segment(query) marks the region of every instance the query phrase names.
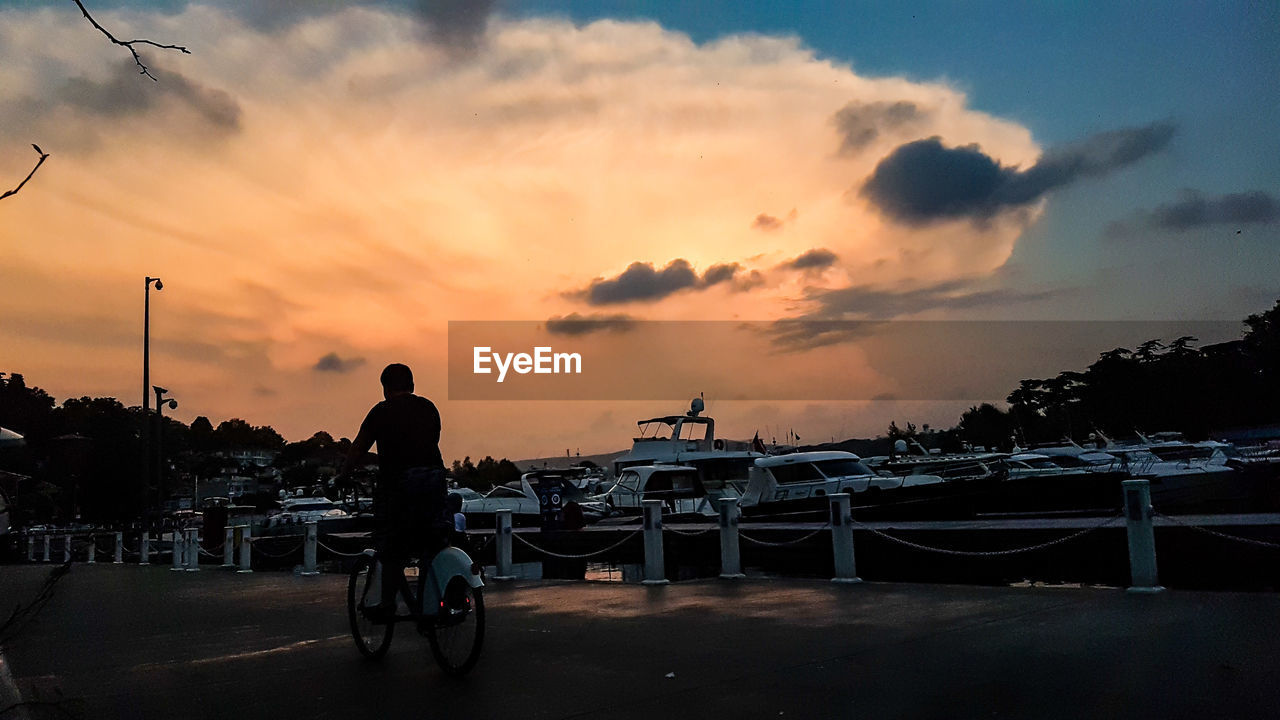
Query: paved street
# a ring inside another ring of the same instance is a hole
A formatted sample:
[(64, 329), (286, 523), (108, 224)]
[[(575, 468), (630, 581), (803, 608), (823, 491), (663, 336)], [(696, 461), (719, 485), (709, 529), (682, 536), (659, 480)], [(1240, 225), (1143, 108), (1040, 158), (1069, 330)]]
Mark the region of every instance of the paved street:
[[(1279, 595), (1173, 592), (1138, 597), (1113, 589), (1017, 588), (888, 584), (839, 585), (805, 580), (695, 581), (654, 588), (608, 583), (491, 584), (487, 590), (488, 632), (483, 659), (469, 678), (448, 679), (432, 664), (424, 641), (401, 626), (389, 655), (379, 664), (362, 660), (347, 633), (344, 604), (345, 577), (259, 572), (244, 576), (209, 567), (196, 574), (149, 567), (80, 564), (56, 585), (50, 601), (3, 649), (6, 667), (30, 717), (339, 718), (410, 717), (485, 718), (654, 718), (1275, 717), (1280, 708)], [(50, 568), (38, 566), (0, 566), (0, 607), (10, 608), (33, 597)]]

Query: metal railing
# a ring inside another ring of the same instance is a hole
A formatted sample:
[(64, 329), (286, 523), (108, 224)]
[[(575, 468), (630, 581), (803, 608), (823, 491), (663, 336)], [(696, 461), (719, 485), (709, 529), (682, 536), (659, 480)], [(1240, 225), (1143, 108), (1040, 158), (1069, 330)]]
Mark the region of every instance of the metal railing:
[[(492, 538), (497, 580), (511, 579), (514, 540), (536, 556), (565, 560), (584, 560), (608, 556), (643, 536), (643, 581), (648, 584), (665, 584), (664, 529), (684, 538), (697, 538), (719, 529), (721, 578), (743, 578), (740, 545), (742, 541), (764, 548), (785, 548), (807, 544), (823, 533), (831, 535), (834, 582), (858, 582), (853, 541), (854, 530), (915, 552), (965, 558), (999, 558), (1038, 552), (1070, 543), (1125, 521), (1131, 592), (1159, 592), (1154, 536), (1155, 519), (1163, 527), (1176, 526), (1225, 541), (1271, 550), (1280, 549), (1280, 543), (1223, 532), (1186, 519), (1156, 512), (1151, 503), (1148, 480), (1135, 479), (1122, 482), (1124, 507), (1094, 523), (1054, 538), (1018, 546), (987, 549), (946, 547), (904, 537), (901, 533), (854, 520), (848, 493), (829, 495), (830, 517), (822, 524), (792, 538), (772, 539), (741, 531), (738, 498), (720, 498), (718, 523), (695, 531), (663, 527), (663, 506), (660, 500), (643, 501), (643, 526), (590, 550), (556, 548), (543, 541), (572, 537), (578, 546), (587, 535), (576, 533), (540, 535), (537, 541), (513, 530), (511, 511), (498, 511)], [(288, 547), (268, 547), (267, 541), (279, 544), (280, 538), (255, 538), (246, 524), (224, 528), (224, 541), (215, 547), (202, 547), (198, 529), (175, 530), (153, 539), (145, 530), (129, 545), (123, 531), (50, 531), (25, 534), (26, 558), (28, 562), (98, 562), (100, 553), (109, 552), (112, 564), (123, 564), (127, 556), (146, 566), (158, 557), (168, 556), (174, 570), (198, 571), (201, 557), (223, 559), (222, 567), (251, 573), (253, 556), (270, 562), (298, 556), (302, 575), (317, 574), (319, 553), (338, 559), (357, 557), (363, 550), (345, 551), (338, 548), (337, 536), (320, 537), (316, 521), (305, 523), (305, 534)]]

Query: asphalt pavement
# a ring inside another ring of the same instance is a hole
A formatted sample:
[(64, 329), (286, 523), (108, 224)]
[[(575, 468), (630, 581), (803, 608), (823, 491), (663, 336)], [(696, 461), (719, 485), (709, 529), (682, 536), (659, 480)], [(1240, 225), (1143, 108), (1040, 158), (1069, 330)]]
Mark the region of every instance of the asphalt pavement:
[[(468, 678), (452, 679), (435, 668), (423, 639), (401, 626), (386, 659), (370, 663), (358, 654), (347, 631), (344, 576), (259, 572), (247, 575), (211, 568), (185, 573), (150, 567), (77, 564), (55, 585), (43, 607), (4, 633), (11, 636), (0, 652), (0, 718), (582, 718), (1239, 718), (1280, 716), (1280, 594), (1169, 592), (1144, 597), (1109, 588), (1022, 588), (866, 583), (848, 586), (810, 580), (700, 580), (655, 587), (599, 582), (490, 583), (486, 590), (488, 629), (482, 660)], [(49, 566), (0, 566), (0, 609), (30, 603), (50, 571)]]

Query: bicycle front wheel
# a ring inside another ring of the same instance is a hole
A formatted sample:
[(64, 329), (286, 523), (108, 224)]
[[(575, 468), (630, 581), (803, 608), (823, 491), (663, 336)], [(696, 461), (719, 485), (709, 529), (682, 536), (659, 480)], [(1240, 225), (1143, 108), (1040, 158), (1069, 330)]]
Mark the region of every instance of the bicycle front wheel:
[(455, 576), (446, 587), (443, 599), (433, 621), (427, 625), (427, 635), (432, 655), (443, 671), (452, 675), (463, 675), (473, 668), (479, 658), (484, 637), (485, 617), (482, 588), (473, 588), (462, 576)]
[(350, 574), (347, 597), (347, 606), (349, 621), (354, 641), (361, 654), (370, 659), (378, 659), (384, 656), (389, 648), (394, 630), (394, 623), (373, 623), (364, 612), (366, 599), (373, 585), (375, 560), (367, 555), (363, 555), (357, 558)]

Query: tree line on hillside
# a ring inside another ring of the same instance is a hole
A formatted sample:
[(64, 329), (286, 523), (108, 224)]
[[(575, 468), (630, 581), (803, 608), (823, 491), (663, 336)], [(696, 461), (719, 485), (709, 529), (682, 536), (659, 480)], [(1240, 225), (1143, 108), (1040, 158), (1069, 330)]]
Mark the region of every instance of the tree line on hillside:
[(1196, 348), (1197, 339), (1188, 335), (1165, 342), (1154, 338), (1133, 349), (1115, 348), (1104, 352), (1082, 372), (1065, 371), (1052, 378), (1022, 380), (1007, 398), (1008, 411), (986, 404), (970, 408), (962, 416), (956, 429), (959, 437), (974, 444), (1007, 449), (1015, 438), (1021, 445), (1070, 439), (1081, 440), (1098, 431), (1112, 438), (1130, 436), (1135, 432), (1178, 431), (1190, 438), (1206, 438), (1213, 432), (1280, 424), (1280, 301), (1272, 309), (1246, 317), (1242, 339)]
[[(269, 425), (257, 426), (237, 417), (215, 424), (203, 415), (188, 424), (152, 412), (144, 414), (139, 406), (127, 407), (113, 397), (70, 398), (60, 403), (42, 388), (28, 385), (22, 373), (0, 373), (0, 425), (24, 435), (26, 447), (0, 451), (0, 487), (14, 502), (18, 522), (128, 522), (141, 516), (148, 507), (157, 505), (158, 486), (143, 481), (149, 474), (145, 452), (147, 421), (152, 423), (152, 436), (160, 439), (170, 491), (189, 492), (189, 483), (174, 482), (185, 477), (212, 478), (234, 462), (227, 457), (233, 451), (266, 451), (274, 455), (270, 466), (278, 470), (282, 487), (315, 486), (337, 471), (350, 450), (352, 441), (321, 431), (302, 441), (288, 442)], [(509, 461), (488, 457), (475, 464), (468, 458), (453, 463), (453, 476), (461, 485), (482, 491), (520, 477), (520, 471)]]
[(993, 451), (1064, 440), (1084, 441), (1098, 432), (1114, 439), (1131, 437), (1136, 432), (1177, 431), (1192, 439), (1202, 439), (1215, 432), (1280, 425), (1280, 301), (1272, 309), (1246, 317), (1241, 339), (1198, 348), (1194, 336), (1181, 336), (1166, 343), (1159, 339), (1148, 340), (1134, 349), (1116, 348), (1103, 352), (1084, 372), (1064, 371), (1049, 379), (1023, 379), (1006, 399), (1007, 409), (986, 402), (965, 410), (956, 426), (943, 430), (892, 421), (883, 436), (871, 439), (853, 439), (800, 448), (845, 450), (865, 456), (889, 454), (895, 439), (918, 440), (925, 446), (952, 453), (979, 446)]

